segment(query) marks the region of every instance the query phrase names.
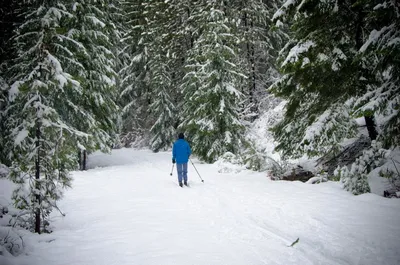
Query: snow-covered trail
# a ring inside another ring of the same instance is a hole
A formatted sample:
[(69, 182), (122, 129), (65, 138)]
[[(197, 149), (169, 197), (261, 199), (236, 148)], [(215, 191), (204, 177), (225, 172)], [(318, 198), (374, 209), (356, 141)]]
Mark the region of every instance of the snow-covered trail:
[[(59, 206), (66, 214), (65, 218), (54, 214), (54, 230), (52, 234), (33, 237), (29, 243), (32, 247), (28, 256), (17, 257), (18, 264), (43, 265), (112, 265), (169, 265), (210, 265), (225, 264), (230, 265), (287, 264), (386, 264), (391, 265), (400, 264), (400, 200), (387, 199), (371, 194), (356, 197), (342, 190), (337, 183), (327, 183), (319, 185), (311, 185), (298, 182), (274, 182), (267, 179), (264, 174), (245, 171), (238, 173), (218, 173), (217, 166), (195, 163), (206, 183), (201, 183), (193, 167), (189, 165), (190, 188), (180, 188), (177, 184), (175, 168), (173, 178), (169, 174), (172, 166), (170, 154), (122, 149), (113, 152), (112, 156), (100, 154), (91, 157), (91, 164), (110, 167), (92, 169), (85, 172), (74, 172), (73, 189), (69, 190)], [(287, 247), (298, 238), (299, 242), (292, 247)]]

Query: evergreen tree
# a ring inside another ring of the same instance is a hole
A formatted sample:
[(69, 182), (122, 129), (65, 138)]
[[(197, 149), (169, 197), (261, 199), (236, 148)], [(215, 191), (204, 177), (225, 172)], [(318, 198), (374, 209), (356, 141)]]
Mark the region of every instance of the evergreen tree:
[(171, 96), (171, 79), (169, 75), (169, 69), (167, 63), (165, 63), (165, 59), (161, 54), (157, 53), (151, 58), (149, 65), (151, 69), (150, 77), (152, 81), (150, 85), (152, 89), (152, 94), (154, 94), (154, 100), (150, 107), (152, 114), (156, 119), (150, 130), (152, 134), (150, 141), (150, 146), (152, 150), (156, 151), (170, 147), (175, 135), (175, 130), (174, 126), (175, 120), (175, 107)]
[[(116, 131), (117, 106), (115, 102), (116, 94), (116, 65), (115, 46), (119, 41), (119, 35), (111, 17), (117, 14), (115, 5), (109, 1), (80, 1), (67, 4), (55, 1), (29, 1), (24, 4), (24, 23), (19, 27), (15, 37), (15, 49), (18, 53), (17, 59), (12, 63), (8, 75), (12, 77), (12, 85), (8, 92), (11, 103), (7, 108), (7, 118), (8, 142), (13, 142), (13, 150), (10, 155), (13, 162), (10, 178), (19, 185), (13, 196), (18, 208), (28, 210), (31, 214), (27, 220), (27, 225), (39, 233), (47, 229), (47, 218), (56, 201), (62, 196), (62, 187), (68, 187), (70, 183), (69, 170), (77, 168), (76, 151), (82, 149), (94, 150), (98, 149), (109, 150), (113, 135)], [(29, 183), (29, 188), (25, 191), (25, 183)]]
[(276, 60), (278, 55), (278, 51), (282, 48), (287, 39), (285, 32), (285, 27), (278, 28), (274, 26), (272, 20), (273, 14), (281, 3), (281, 0), (273, 1), (251, 0), (249, 1), (232, 1), (231, 5), (234, 10), (232, 16), (236, 16), (240, 22), (237, 34), (240, 40), (240, 51), (239, 55), (242, 60), (241, 64), (244, 72), (248, 77), (247, 84), (242, 87), (242, 91), (246, 98), (245, 104), (251, 108), (253, 119), (259, 114), (259, 106), (268, 95), (267, 89), (279, 75), (276, 65)]
[(8, 104), (8, 99), (7, 101), (6, 93), (8, 90), (8, 86), (4, 79), (0, 76), (0, 151), (0, 164), (5, 164), (9, 165), (7, 157), (7, 151), (8, 149), (6, 141), (6, 115), (5, 111)]
[(111, 19), (115, 5), (112, 4), (113, 1), (102, 0), (100, 1), (96, 0), (82, 1), (74, 2), (71, 12), (73, 16), (68, 22), (69, 29), (66, 35), (80, 45), (70, 52), (78, 59), (76, 64), (66, 63), (66, 70), (70, 71), (75, 76), (79, 77), (80, 84), (84, 89), (77, 99), (79, 106), (85, 110), (84, 112), (77, 112), (73, 115), (66, 116), (66, 120), (80, 130), (87, 132), (90, 136), (82, 144), (90, 151), (101, 149), (101, 150), (108, 151), (117, 132), (116, 123), (118, 116), (116, 77), (117, 59), (114, 48), (119, 42), (116, 25)]
[(163, 1), (155, 0), (153, 1), (147, 1), (146, 8), (148, 14), (151, 14), (145, 34), (150, 37), (151, 41), (147, 44), (150, 56), (148, 63), (149, 76), (151, 81), (149, 85), (152, 97), (152, 103), (150, 106), (151, 115), (154, 121), (150, 130), (151, 133), (150, 146), (152, 150), (156, 151), (170, 147), (174, 138), (175, 131), (174, 127), (175, 119), (175, 107), (172, 99), (173, 93), (171, 82), (171, 75), (172, 71), (169, 66), (171, 56), (174, 56), (171, 43), (176, 41), (173, 37), (175, 34), (174, 29), (170, 27), (176, 15), (171, 13), (170, 3), (166, 3)]
[(356, 126), (350, 114), (352, 110), (352, 101), (357, 97), (365, 93), (365, 88), (370, 77), (368, 72), (356, 62), (357, 50), (361, 47), (360, 40), (364, 10), (364, 6), (354, 5), (354, 1), (287, 1), (275, 15), (275, 20), (278, 24), (282, 23), (279, 19), (291, 25), (293, 40), (283, 49), (281, 61), (282, 78), (274, 84), (273, 89), (275, 94), (288, 100), (284, 120), (275, 127), (275, 136), (279, 143), (277, 149), (283, 151), (285, 155), (300, 156), (304, 153), (311, 155), (320, 155), (330, 151), (338, 151), (337, 144), (345, 138), (356, 135)]
[(183, 121), (180, 126), (186, 131), (189, 138), (192, 142), (193, 151), (207, 162), (215, 161), (217, 157), (227, 152), (237, 153), (243, 140), (243, 134), (244, 128), (239, 117), (240, 110), (238, 106), (242, 95), (239, 91), (240, 84), (245, 77), (237, 65), (237, 44), (238, 40), (233, 33), (237, 23), (226, 16), (224, 1), (199, 1), (188, 20), (194, 21), (200, 27), (197, 29), (199, 36), (194, 42), (193, 47), (189, 52), (186, 67), (187, 71), (182, 88), (185, 100), (183, 107)]
[(151, 102), (150, 90), (149, 85), (150, 81), (149, 77), (148, 64), (149, 59), (148, 44), (151, 40), (151, 36), (144, 34), (147, 30), (150, 18), (148, 12), (145, 12), (145, 3), (148, 1), (138, 0), (125, 0), (122, 4), (126, 11), (126, 22), (128, 26), (126, 34), (123, 39), (124, 48), (123, 53), (125, 58), (123, 67), (119, 73), (121, 80), (121, 87), (122, 91), (120, 95), (120, 100), (123, 107), (122, 111), (123, 117), (121, 132), (121, 143), (129, 146), (132, 142), (139, 141), (143, 138), (145, 139), (151, 126), (149, 109)]
[(7, 137), (8, 133), (6, 128), (7, 118), (6, 112), (9, 101), (7, 96), (8, 92), (8, 88), (9, 78), (6, 74), (9, 65), (9, 61), (16, 56), (11, 40), (13, 32), (18, 24), (22, 23), (22, 16), (20, 15), (22, 3), (19, 1), (12, 0), (3, 2), (0, 8), (0, 162), (10, 167), (10, 161), (8, 157), (8, 154), (10, 150), (10, 146), (7, 142)]
[(71, 64), (78, 64), (70, 57), (71, 51), (67, 48), (78, 45), (67, 36), (62, 34), (65, 30), (61, 23), (73, 15), (66, 10), (64, 5), (57, 2), (29, 1), (24, 4), (24, 17), (25, 21), (17, 30), (14, 43), (18, 56), (10, 68), (12, 84), (8, 92), (10, 101), (7, 111), (7, 130), (11, 132), (7, 143), (12, 145), (12, 151), (9, 155), (12, 161), (10, 179), (19, 185), (12, 195), (17, 208), (25, 210), (29, 214), (25, 225), (36, 232), (40, 233), (47, 230), (48, 218), (50, 212), (62, 195), (62, 189), (70, 185), (71, 178), (67, 171), (76, 168), (75, 155), (78, 139), (88, 136), (63, 121), (64, 114), (69, 110), (80, 109), (69, 98), (71, 93), (82, 93), (82, 88), (77, 80), (63, 69), (60, 60), (69, 58)]
[(12, 49), (12, 45), (10, 45), (10, 40), (15, 29), (16, 25), (22, 22), (22, 18), (19, 14), (21, 11), (21, 6), (24, 4), (20, 1), (15, 0), (3, 1), (0, 7), (0, 66), (5, 68), (5, 63), (12, 58), (14, 58), (14, 53)]
[(180, 101), (176, 87), (182, 76), (182, 65), (184, 57), (182, 30), (181, 16), (185, 11), (184, 5), (178, 1), (171, 1), (167, 2), (155, 0), (142, 2), (138, 1), (130, 1), (129, 10), (132, 26), (129, 35), (126, 39), (128, 43), (127, 49), (134, 52), (132, 62), (123, 70), (125, 90), (121, 93), (125, 99), (125, 117), (124, 124), (128, 126), (125, 133), (129, 135), (129, 130), (133, 132), (138, 130), (149, 131), (151, 138), (149, 143), (152, 150), (156, 151), (170, 147), (172, 140), (173, 142), (177, 122), (175, 116), (175, 103)]
[(398, 40), (400, 37), (400, 7), (396, 1), (387, 0), (389, 1), (369, 1), (368, 10), (368, 14), (366, 17), (366, 27), (370, 32), (359, 52), (360, 64), (371, 72), (371, 81), (367, 88), (367, 92), (359, 98), (355, 104), (355, 114), (358, 116), (378, 116), (381, 129), (379, 133), (378, 140), (383, 142), (386, 148), (389, 148), (400, 145), (400, 43)]

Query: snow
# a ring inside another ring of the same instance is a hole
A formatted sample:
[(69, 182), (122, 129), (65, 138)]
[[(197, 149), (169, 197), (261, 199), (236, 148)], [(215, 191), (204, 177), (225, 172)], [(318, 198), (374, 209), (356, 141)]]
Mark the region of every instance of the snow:
[(8, 93), (9, 95), (9, 99), (12, 103), (15, 100), (19, 93), (19, 87), (25, 83), (21, 81), (17, 81), (12, 84)]
[(103, 28), (106, 26), (104, 22), (101, 21), (97, 18), (93, 16), (87, 16), (88, 19), (91, 20), (92, 23), (97, 26), (97, 25)]
[(311, 142), (316, 138), (320, 136), (323, 130), (331, 129), (328, 127), (329, 125), (328, 121), (330, 117), (331, 119), (332, 114), (330, 109), (327, 109), (323, 114), (319, 116), (317, 120), (312, 123), (307, 129), (305, 133), (305, 135), (302, 141), (303, 142)]
[(275, 25), (277, 25), (275, 26), (279, 28), (280, 27), (284, 26), (284, 23), (279, 20), (278, 19)]
[(295, 3), (295, 0), (287, 0), (282, 6), (282, 7), (275, 12), (272, 18), (272, 20), (276, 20), (276, 19), (281, 17), (285, 15), (286, 15), (286, 10), (290, 8), (289, 7)]
[(342, 50), (336, 47), (335, 47), (332, 52), (335, 56), (336, 57), (342, 60), (346, 60), (347, 58), (347, 57), (343, 52)]
[(387, 2), (383, 2), (382, 4), (379, 4), (374, 7), (373, 10), (377, 10), (381, 8), (387, 8)]
[[(46, 52), (47, 54), (46, 59), (50, 65), (54, 68), (56, 75), (59, 75), (63, 73), (63, 70), (61, 64), (58, 59), (51, 54), (47, 51)], [(59, 81), (61, 85), (63, 85), (62, 83), (63, 81), (58, 78), (58, 82)]]
[(17, 135), (16, 136), (15, 141), (15, 145), (17, 145), (21, 144), (21, 141), (22, 143), (27, 136), (28, 138), (29, 132), (29, 131), (24, 129), (20, 131), (19, 131)]
[(315, 44), (313, 41), (307, 40), (309, 41), (303, 42), (298, 44), (292, 48), (291, 49), (288, 55), (285, 59), (281, 66), (282, 67), (283, 67), (288, 63), (293, 63), (299, 60), (299, 58), (302, 53), (306, 53), (310, 48), (315, 46)]
[(72, 7), (72, 10), (75, 12), (76, 11), (79, 4), (78, 2), (75, 2)]
[(368, 38), (368, 39), (360, 49), (359, 51), (361, 52), (365, 52), (371, 44), (377, 43), (376, 42), (381, 36), (384, 32), (390, 29), (393, 25), (389, 27), (384, 27), (380, 30), (372, 30)]
[(356, 118), (355, 120), (359, 127), (362, 126), (366, 126), (366, 122), (364, 117), (359, 117), (361, 118)]
[(325, 61), (329, 60), (329, 58), (326, 54), (322, 53), (319, 53), (318, 56), (317, 55), (319, 61)]
[[(256, 264), (325, 264), (340, 264), (387, 265), (400, 264), (399, 238), (400, 202), (396, 199), (388, 199), (372, 194), (354, 196), (342, 189), (339, 183), (330, 182), (314, 185), (297, 182), (271, 181), (264, 174), (243, 170), (239, 172), (218, 173), (218, 166), (199, 163), (196, 159), (191, 158), (206, 183), (201, 183), (191, 163), (189, 167), (190, 188), (177, 187), (176, 173), (171, 177), (171, 152), (154, 153), (144, 150), (122, 149), (112, 151), (112, 155), (96, 153), (88, 157), (92, 170), (73, 172), (74, 179), (73, 188), (67, 191), (64, 199), (58, 205), (67, 216), (53, 215), (54, 233), (45, 235), (30, 235), (23, 231), (27, 254), (16, 257), (0, 256), (0, 264), (23, 265), (117, 264), (122, 265), (141, 264), (184, 265), (188, 264), (205, 265), (227, 264), (231, 265)], [(288, 248), (298, 237), (300, 242)]]
[(269, 110), (264, 113), (262, 113), (258, 119), (254, 122), (247, 133), (249, 139), (256, 143), (256, 149), (265, 154), (275, 160), (280, 160), (280, 155), (274, 151), (275, 145), (272, 132), (268, 130), (278, 123), (283, 117), (284, 110), (287, 102), (283, 101), (274, 106), (267, 105), (262, 107)]
[(399, 172), (400, 166), (400, 148), (398, 147), (391, 151), (389, 156), (387, 162), (380, 167), (376, 168), (368, 174), (368, 182), (372, 191), (370, 192), (378, 195), (383, 196), (384, 191), (393, 189), (393, 186), (387, 178), (381, 177), (380, 173), (386, 173), (388, 170), (394, 172)]
[(400, 38), (398, 37), (395, 38), (389, 41), (387, 45), (390, 46), (395, 46), (399, 45), (400, 41)]
[(77, 142), (77, 147), (80, 148), (78, 149), (82, 151), (87, 149), (85, 148), (87, 147), (83, 146), (80, 142)]

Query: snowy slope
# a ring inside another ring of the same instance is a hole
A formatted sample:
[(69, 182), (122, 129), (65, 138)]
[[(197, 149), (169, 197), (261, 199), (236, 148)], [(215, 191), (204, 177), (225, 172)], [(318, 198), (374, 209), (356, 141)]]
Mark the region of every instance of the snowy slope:
[[(387, 199), (371, 194), (355, 197), (340, 188), (339, 184), (330, 182), (318, 185), (305, 184), (298, 182), (271, 182), (263, 174), (244, 171), (238, 174), (219, 174), (217, 166), (201, 164), (194, 160), (196, 166), (205, 181), (201, 183), (192, 166), (189, 166), (190, 189), (177, 187), (176, 172), (170, 177), (171, 157), (169, 153), (156, 153), (123, 149), (114, 151), (112, 156), (99, 154), (90, 157), (91, 167), (104, 166), (109, 167), (91, 169), (85, 172), (74, 172), (74, 188), (68, 191), (59, 205), (67, 217), (54, 216), (54, 232), (49, 235), (26, 236), (25, 241), (29, 247), (27, 255), (11, 258), (3, 258), (2, 264), (37, 265), (134, 265), (204, 265), (313, 264), (384, 264), (391, 265), (400, 264), (400, 201), (396, 199)], [(299, 242), (292, 247), (287, 247), (298, 238)]]

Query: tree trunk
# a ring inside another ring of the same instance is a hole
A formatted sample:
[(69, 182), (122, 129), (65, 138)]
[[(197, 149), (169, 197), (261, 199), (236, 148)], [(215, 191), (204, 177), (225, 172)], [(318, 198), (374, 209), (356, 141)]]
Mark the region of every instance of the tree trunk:
[(254, 25), (252, 20), (248, 18), (247, 14), (248, 13), (244, 12), (244, 22), (247, 34), (248, 34), (247, 38), (249, 41), (246, 42), (247, 56), (248, 61), (250, 64), (250, 68), (249, 89), (249, 99), (251, 104), (255, 104), (251, 107), (251, 112), (258, 112), (257, 104), (255, 95), (256, 87), (256, 79), (255, 58), (255, 50), (254, 43), (250, 42), (251, 37), (250, 36), (250, 30)]
[[(253, 103), (254, 104), (253, 109), (253, 111), (258, 112), (256, 96), (255, 97), (256, 87), (256, 79), (255, 60), (255, 49), (254, 44), (251, 44), (251, 55), (250, 59), (252, 72), (251, 75), (251, 86), (250, 97), (251, 103)], [(253, 24), (252, 22), (251, 25)]]
[(87, 157), (87, 153), (86, 150), (83, 150), (83, 168), (82, 166), (83, 170), (86, 170)]
[[(35, 180), (36, 178), (35, 186), (36, 192), (40, 191), (40, 139), (41, 135), (40, 128), (40, 122), (36, 122), (36, 140), (37, 158), (35, 164)], [(35, 204), (37, 204), (35, 211), (35, 233), (41, 234), (41, 225), (40, 208), (39, 206), (41, 202), (40, 194), (36, 194), (35, 197)]]
[(366, 124), (366, 125), (370, 139), (375, 141), (378, 135), (378, 134), (376, 130), (374, 117), (372, 116), (366, 116), (364, 117)]
[(80, 170), (86, 170), (87, 157), (87, 153), (86, 150), (80, 150), (79, 153), (79, 162)]

